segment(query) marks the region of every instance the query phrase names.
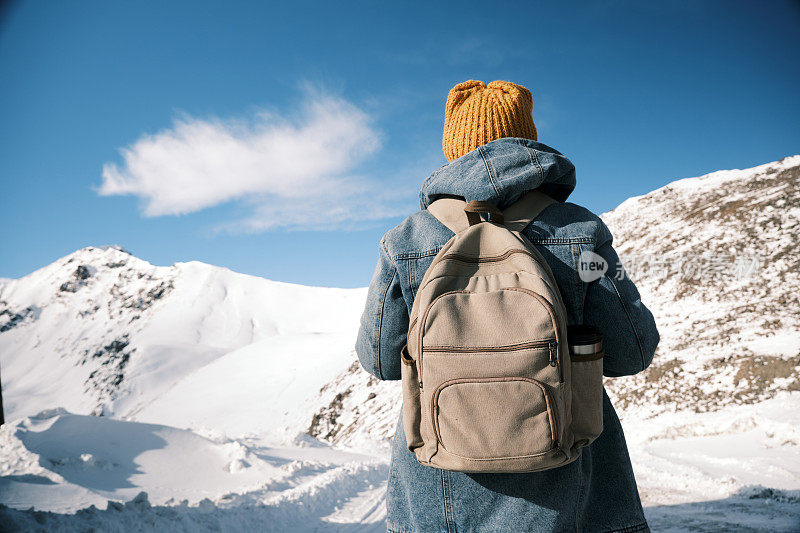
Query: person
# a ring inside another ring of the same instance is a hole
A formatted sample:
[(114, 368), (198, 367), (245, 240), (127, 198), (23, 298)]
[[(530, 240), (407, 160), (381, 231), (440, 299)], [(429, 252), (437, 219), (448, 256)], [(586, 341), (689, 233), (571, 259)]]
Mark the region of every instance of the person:
[[(565, 201), (576, 186), (575, 166), (557, 150), (539, 142), (532, 114), (532, 95), (525, 87), (504, 81), (484, 82), (471, 80), (452, 87), (445, 106), (443, 150), (449, 162), (432, 173), (423, 183), (420, 194), (420, 209), (384, 235), (379, 244), (379, 261), (369, 288), (355, 349), (363, 368), (383, 381), (401, 379), (400, 353), (406, 341), (410, 313), (419, 284), (438, 251), (454, 234), (425, 209), (442, 196), (488, 201), (503, 210), (525, 193), (537, 189), (556, 200), (522, 231), (544, 257), (553, 272), (567, 310), (568, 324), (594, 326), (602, 332), (605, 354), (602, 373), (610, 378), (642, 372), (651, 362), (660, 337), (651, 313), (643, 304), (634, 283), (625, 275), (612, 244), (612, 235), (601, 219), (585, 208)], [(622, 429), (608, 395), (603, 391), (603, 432), (570, 464), (548, 470), (528, 473), (500, 474), (455, 472), (421, 465), (407, 447), (401, 417), (394, 437), (387, 491), (387, 528), (389, 532), (546, 531), (648, 531)], [(609, 266), (590, 281), (580, 270), (580, 258), (591, 252)]]

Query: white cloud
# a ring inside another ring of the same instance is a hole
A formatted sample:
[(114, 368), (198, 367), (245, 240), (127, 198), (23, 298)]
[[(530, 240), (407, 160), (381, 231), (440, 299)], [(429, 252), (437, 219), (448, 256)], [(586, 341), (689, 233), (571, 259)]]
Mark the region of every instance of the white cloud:
[(355, 175), (356, 168), (380, 148), (380, 136), (365, 113), (347, 101), (307, 89), (305, 100), (296, 116), (288, 117), (261, 111), (248, 120), (201, 119), (189, 117), (177, 118), (171, 128), (152, 135), (144, 135), (133, 144), (120, 150), (123, 164), (105, 163), (102, 174), (101, 195), (135, 195), (143, 200), (143, 215), (149, 217), (190, 213), (236, 199), (252, 208), (251, 216), (225, 225), (226, 230), (261, 231), (280, 226), (309, 227), (322, 223), (378, 219), (397, 214), (390, 206), (391, 200), (377, 181)]

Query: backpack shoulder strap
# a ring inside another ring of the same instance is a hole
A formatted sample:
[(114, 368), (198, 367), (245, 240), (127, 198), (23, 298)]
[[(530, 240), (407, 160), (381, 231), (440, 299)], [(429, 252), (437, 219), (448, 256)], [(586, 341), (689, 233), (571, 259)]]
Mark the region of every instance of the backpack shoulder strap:
[(426, 209), (445, 226), (456, 234), (467, 228), (470, 224), (464, 209), (467, 205), (466, 201), (455, 198), (440, 198), (431, 203)]
[(533, 190), (526, 193), (518, 200), (503, 212), (506, 227), (512, 231), (520, 232), (526, 228), (542, 211), (550, 205), (557, 202), (553, 198), (537, 190)]

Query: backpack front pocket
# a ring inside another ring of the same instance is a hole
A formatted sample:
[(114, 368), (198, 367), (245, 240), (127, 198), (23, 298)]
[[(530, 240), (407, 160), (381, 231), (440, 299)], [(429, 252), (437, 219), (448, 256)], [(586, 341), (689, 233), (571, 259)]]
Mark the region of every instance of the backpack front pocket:
[(545, 385), (535, 379), (519, 377), (496, 377), (492, 378), (467, 378), (448, 380), (436, 388), (431, 400), (431, 411), (434, 429), (439, 445), (451, 454), (474, 460), (486, 460), (530, 457), (546, 453), (556, 448), (558, 431), (553, 402)]

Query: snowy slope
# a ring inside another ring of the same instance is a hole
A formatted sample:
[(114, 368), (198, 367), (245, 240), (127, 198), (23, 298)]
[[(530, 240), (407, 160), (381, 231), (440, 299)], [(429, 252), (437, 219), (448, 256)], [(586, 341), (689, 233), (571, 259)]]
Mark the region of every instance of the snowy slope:
[[(0, 286), (0, 347), (6, 418), (11, 420), (57, 406), (79, 414), (102, 414), (126, 417), (146, 409), (187, 377), (243, 347), (249, 347), (250, 359), (244, 368), (256, 389), (259, 378), (267, 389), (274, 376), (291, 372), (298, 364), (309, 365), (309, 353), (300, 353), (302, 342), (326, 348), (310, 355), (325, 363), (310, 380), (312, 386), (350, 365), (352, 342), (342, 339), (354, 335), (365, 291), (306, 287), (274, 282), (197, 262), (157, 268), (117, 247), (90, 247), (78, 251), (25, 277)], [(216, 394), (205, 382), (186, 408), (223, 408), (224, 397), (202, 398), (203, 393)], [(237, 403), (252, 420), (270, 414), (254, 401), (269, 398), (253, 397), (251, 402)], [(187, 415), (176, 404), (147, 411), (172, 418)], [(216, 385), (230, 391), (233, 387), (223, 373)], [(281, 350), (280, 345), (298, 347)]]
[(163, 395), (133, 413), (135, 419), (151, 421), (181, 427), (208, 427), (234, 435), (257, 434), (280, 438), (279, 430), (285, 429), (287, 438), (307, 429), (309, 407), (305, 407), (310, 398), (352, 361), (354, 332), (348, 331), (344, 333), (311, 333), (275, 336), (252, 343), (228, 353), (182, 379)]
[[(0, 430), (0, 505), (66, 513), (96, 505), (75, 515), (31, 513), (0, 507), (0, 522), (17, 528), (118, 529), (146, 524), (148, 529), (381, 530), (388, 447), (399, 414), (400, 390), (397, 382), (380, 382), (359, 369), (352, 348), (366, 291), (327, 289), (277, 283), (196, 262), (156, 267), (115, 246), (82, 249), (23, 278), (0, 283), (0, 359), (8, 424)], [(677, 181), (644, 196), (630, 199), (603, 217), (615, 236), (615, 245), (663, 334), (653, 367), (639, 376), (610, 380), (605, 383), (621, 415), (648, 518), (655, 530), (800, 529), (800, 256), (800, 155), (751, 169), (728, 171)], [(731, 265), (754, 256), (759, 261), (753, 276), (730, 276)], [(694, 262), (711, 266), (698, 275), (684, 265)]]
[[(0, 531), (53, 530), (151, 531), (242, 530), (278, 531), (309, 530), (344, 523), (358, 523), (360, 531), (384, 531), (378, 501), (382, 501), (381, 484), (389, 473), (386, 461), (321, 446), (289, 449), (250, 445), (220, 436), (202, 436), (193, 432), (169, 427), (68, 413), (56, 410), (18, 421), (0, 430), (0, 444), (4, 453), (0, 474)], [(55, 513), (13, 511), (35, 505)]]

